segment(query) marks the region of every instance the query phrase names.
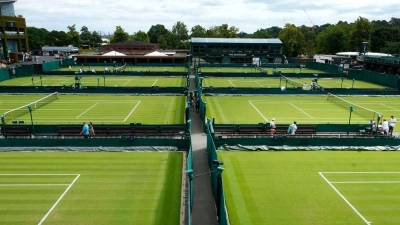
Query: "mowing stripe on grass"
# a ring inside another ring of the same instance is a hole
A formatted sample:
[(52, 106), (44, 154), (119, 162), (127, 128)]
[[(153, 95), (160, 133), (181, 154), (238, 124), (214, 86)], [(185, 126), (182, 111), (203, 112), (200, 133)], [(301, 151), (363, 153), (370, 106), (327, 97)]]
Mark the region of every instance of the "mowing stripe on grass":
[(78, 174), (68, 187), (66, 189), (56, 202), (50, 209), (38, 224), (39, 225), (40, 225), (45, 221), (48, 216), (54, 209), (61, 200), (69, 190), (72, 186), (77, 180), (80, 176), (80, 174)]
[(229, 84), (230, 82), (232, 86), (235, 87), (235, 85), (230, 81), (232, 80), (228, 80), (229, 82)]
[(358, 211), (345, 197), (341, 194), (323, 174), (322, 172), (319, 172), (320, 176), (330, 185), (328, 186), (331, 186), (338, 195), (350, 206), (363, 221), (368, 225), (372, 224), (359, 212)]
[(130, 116), (141, 102), (141, 100), (139, 100), (139, 101), (136, 105), (131, 111), (128, 115), (123, 122), (125, 122)]
[(77, 117), (75, 118), (79, 118), (80, 117), (94, 107), (98, 104), (98, 102), (91, 107), (85, 111)]
[(250, 99), (248, 102), (252, 105), (255, 110), (259, 113), (266, 122), (268, 122), (268, 119), (265, 117), (263, 115), (251, 102)]
[(311, 118), (314, 118), (308, 114), (293, 104), (291, 102), (290, 105), (291, 105), (303, 113)]
[(379, 104), (388, 108), (390, 108), (397, 111), (400, 111), (400, 110), (386, 105), (381, 103)]

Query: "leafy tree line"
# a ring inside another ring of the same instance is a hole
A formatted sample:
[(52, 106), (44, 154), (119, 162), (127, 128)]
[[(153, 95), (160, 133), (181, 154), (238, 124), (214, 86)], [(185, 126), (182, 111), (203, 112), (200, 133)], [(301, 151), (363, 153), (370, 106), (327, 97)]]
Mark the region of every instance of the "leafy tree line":
[[(392, 18), (388, 21), (384, 20), (371, 21), (360, 16), (356, 21), (349, 23), (346, 21), (340, 21), (335, 24), (326, 24), (319, 26), (309, 27), (304, 25), (300, 26), (296, 26), (293, 24), (287, 24), (282, 28), (275, 26), (268, 28), (261, 28), (251, 34), (243, 32), (239, 32), (239, 28), (226, 24), (205, 28), (199, 25), (194, 26), (189, 30), (183, 22), (179, 21), (174, 24), (171, 29), (167, 29), (163, 24), (152, 25), (147, 32), (140, 30), (132, 34), (127, 33), (121, 26), (116, 26), (114, 33), (110, 35), (110, 43), (122, 42), (132, 40), (159, 44), (161, 49), (189, 49), (191, 37), (226, 38), (278, 38), (285, 44), (285, 55), (289, 57), (303, 55), (311, 56), (318, 53), (325, 54), (332, 54), (343, 51), (357, 51), (361, 42), (370, 42), (369, 51), (396, 54), (400, 53), (400, 18)], [(68, 27), (68, 32), (54, 30), (50, 32), (43, 28), (28, 27), (29, 45), (31, 49), (38, 49), (45, 45), (62, 46), (71, 45), (81, 47), (87, 46), (94, 47), (99, 47), (102, 42), (100, 32), (91, 31), (84, 25), (78, 33), (74, 25)]]

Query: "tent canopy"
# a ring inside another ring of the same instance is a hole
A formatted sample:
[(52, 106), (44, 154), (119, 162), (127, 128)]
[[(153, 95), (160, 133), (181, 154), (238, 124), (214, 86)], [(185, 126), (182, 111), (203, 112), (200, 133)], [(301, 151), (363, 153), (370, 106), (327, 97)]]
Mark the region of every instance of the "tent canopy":
[(127, 56), (125, 54), (114, 51), (110, 51), (110, 52), (103, 54), (103, 56)]
[(145, 55), (146, 56), (169, 56), (165, 54), (157, 51), (153, 52), (152, 52)]

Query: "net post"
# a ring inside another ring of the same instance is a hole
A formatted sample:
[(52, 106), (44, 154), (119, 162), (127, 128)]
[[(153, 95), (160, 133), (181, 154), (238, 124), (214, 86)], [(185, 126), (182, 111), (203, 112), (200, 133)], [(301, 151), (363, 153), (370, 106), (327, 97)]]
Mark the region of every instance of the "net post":
[(330, 93), (328, 91), (327, 96), (327, 100), (329, 100)]
[(57, 97), (58, 100), (59, 98), (59, 93), (57, 92), (55, 92)]

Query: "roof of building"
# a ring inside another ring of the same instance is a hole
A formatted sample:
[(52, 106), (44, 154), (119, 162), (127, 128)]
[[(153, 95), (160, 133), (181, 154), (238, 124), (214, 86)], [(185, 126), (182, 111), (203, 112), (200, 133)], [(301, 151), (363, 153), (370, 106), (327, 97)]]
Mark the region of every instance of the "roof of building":
[(126, 42), (111, 43), (113, 44), (103, 45), (104, 46), (160, 46), (157, 44), (149, 43), (145, 42), (135, 41), (124, 41)]
[(111, 52), (108, 52), (102, 55), (105, 56), (127, 56), (124, 54), (119, 52), (113, 51), (109, 51)]
[(191, 43), (228, 43), (247, 44), (282, 44), (281, 40), (277, 38), (267, 38), (263, 39), (259, 38), (192, 38), (191, 41)]

